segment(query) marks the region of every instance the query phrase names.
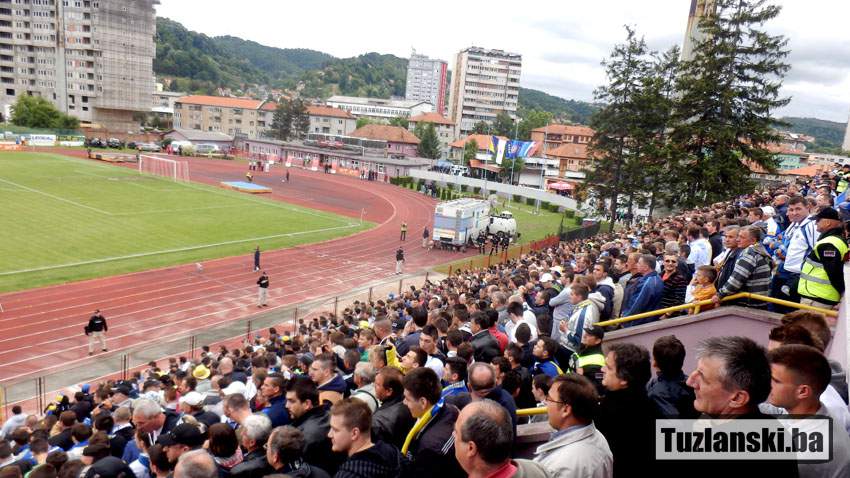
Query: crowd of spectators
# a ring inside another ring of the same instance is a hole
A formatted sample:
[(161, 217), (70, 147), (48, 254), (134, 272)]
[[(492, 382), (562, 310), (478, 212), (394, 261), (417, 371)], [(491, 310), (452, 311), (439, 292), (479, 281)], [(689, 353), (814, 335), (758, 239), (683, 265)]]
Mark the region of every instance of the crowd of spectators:
[[(682, 476), (695, 468), (720, 475), (735, 469), (737, 476), (756, 471), (773, 476), (850, 476), (850, 415), (844, 370), (824, 356), (836, 319), (811, 310), (796, 311), (746, 295), (732, 304), (785, 313), (781, 324), (770, 332), (768, 351), (747, 337), (708, 337), (693, 351), (672, 335), (659, 338), (650, 350), (632, 343), (604, 343), (607, 331), (688, 314), (688, 308), (610, 326), (598, 323), (701, 300), (713, 300), (701, 310), (730, 303), (722, 298), (743, 292), (836, 309), (844, 290), (843, 275), (837, 273), (847, 253), (841, 216), (831, 186), (792, 184), (585, 240), (568, 242), (481, 270), (466, 270), (373, 302), (354, 302), (337, 316), (329, 312), (299, 323), (296, 331), (286, 336), (273, 329), (238, 348), (204, 349), (199, 359), (171, 358), (167, 364), (153, 362), (130, 380), (82, 386), (72, 397), (63, 397), (41, 414), (24, 414), (18, 407), (0, 430), (0, 478), (155, 477), (193, 478), (286, 476), (301, 477), (541, 477)], [(827, 463), (765, 462), (658, 462), (654, 452), (656, 418), (693, 418), (701, 415), (750, 418), (784, 414), (832, 416), (834, 427), (833, 459)], [(514, 458), (518, 424), (547, 420), (553, 433), (530, 460)], [(517, 409), (545, 407), (546, 415), (518, 418)], [(687, 376), (683, 366), (687, 352), (697, 355), (697, 368)]]

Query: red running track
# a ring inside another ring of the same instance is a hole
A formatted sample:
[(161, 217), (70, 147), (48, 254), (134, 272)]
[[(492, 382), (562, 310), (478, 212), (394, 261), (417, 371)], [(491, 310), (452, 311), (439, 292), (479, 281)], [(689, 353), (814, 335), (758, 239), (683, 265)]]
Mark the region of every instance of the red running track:
[[(254, 182), (273, 188), (270, 198), (357, 218), (365, 208), (364, 219), (378, 224), (376, 228), (350, 236), (314, 244), (262, 252), (262, 266), (270, 275), (269, 307), (259, 310), (256, 305), (256, 278), (251, 251), (242, 256), (205, 261), (203, 273), (197, 273), (194, 263), (135, 273), (52, 286), (0, 295), (0, 302), (5, 310), (0, 317), (0, 380), (12, 380), (46, 370), (96, 359), (87, 357), (87, 340), (81, 331), (93, 310), (100, 307), (109, 323), (108, 345), (111, 352), (152, 342), (178, 332), (201, 329), (331, 294), (344, 292), (360, 285), (390, 277), (394, 274), (394, 253), (398, 246), (401, 221), (409, 225), (408, 239), (405, 243), (406, 273), (459, 258), (456, 253), (422, 250), (421, 229), (431, 223), (435, 200), (412, 191), (385, 184), (291, 168), (291, 182), (281, 184), (281, 167), (269, 173), (256, 173)], [(191, 159), (190, 172), (193, 181), (217, 185), (224, 180), (244, 179), (245, 163), (217, 160)]]

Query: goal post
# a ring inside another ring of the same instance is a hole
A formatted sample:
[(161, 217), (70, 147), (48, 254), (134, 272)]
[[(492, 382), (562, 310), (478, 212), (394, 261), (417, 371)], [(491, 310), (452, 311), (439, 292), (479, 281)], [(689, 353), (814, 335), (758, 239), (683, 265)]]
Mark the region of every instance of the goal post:
[(140, 174), (146, 174), (158, 176), (170, 179), (174, 181), (185, 182), (189, 182), (189, 165), (188, 161), (181, 161), (153, 156), (147, 155), (140, 155), (138, 162), (138, 170)]

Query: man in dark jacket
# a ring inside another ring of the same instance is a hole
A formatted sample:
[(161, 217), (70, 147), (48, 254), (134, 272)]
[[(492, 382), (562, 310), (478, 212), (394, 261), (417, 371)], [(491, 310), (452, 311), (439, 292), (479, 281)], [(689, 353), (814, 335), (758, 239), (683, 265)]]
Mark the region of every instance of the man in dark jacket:
[(62, 431), (55, 435), (51, 436), (48, 440), (48, 444), (51, 446), (57, 446), (66, 451), (73, 447), (74, 443), (71, 437), (71, 432), (73, 425), (77, 423), (76, 413), (70, 410), (66, 410), (60, 414), (58, 423)]
[(453, 404), (459, 409), (463, 409), (467, 405), (473, 401), (478, 401), (487, 399), (495, 402), (502, 406), (508, 413), (511, 419), (514, 435), (516, 435), (517, 416), (516, 413), (516, 405), (513, 397), (497, 384), (496, 370), (491, 364), (479, 362), (475, 362), (470, 366), (468, 374), (469, 378), (469, 393), (461, 393), (447, 399), (446, 402)]
[(188, 393), (179, 399), (179, 409), (183, 414), (192, 416), (208, 430), (212, 425), (220, 422), (220, 417), (214, 413), (204, 410), (204, 396), (198, 392), (193, 391)]
[(342, 456), (332, 453), (330, 440), (328, 436), (330, 427), (328, 410), (319, 403), (319, 393), (315, 383), (307, 377), (295, 377), (288, 383), (286, 395), (286, 406), (292, 418), (292, 424), (304, 434), (304, 460), (312, 465), (319, 466), (329, 473), (334, 473), (342, 460)]
[(490, 363), (494, 357), (501, 356), (499, 345), (495, 338), (488, 331), (490, 323), (489, 317), (483, 312), (479, 311), (472, 314), (471, 321), (471, 329), (473, 333), (471, 343), (474, 350), (474, 358), (476, 362), (481, 362)]
[(412, 416), (416, 418), (418, 431), (413, 438), (408, 450), (401, 450), (407, 452), (407, 456), (412, 462), (412, 476), (437, 476), (445, 478), (466, 476), (456, 459), (453, 446), (453, 426), (460, 412), (455, 406), (441, 402), (441, 388), (439, 379), (434, 371), (422, 366), (409, 372), (403, 379), (405, 403), (410, 410)]
[(246, 453), (242, 462), (232, 468), (229, 475), (234, 478), (260, 478), (274, 472), (267, 459), (264, 447), (271, 433), (271, 422), (265, 414), (252, 414), (245, 418), (241, 424), (238, 432), (241, 436), (241, 444)]
[[(642, 277), (640, 278), (636, 288), (628, 304), (624, 302), (623, 305), (622, 315), (627, 316), (634, 315), (658, 309), (663, 294), (664, 286), (663, 281), (656, 271), (656, 260), (654, 256), (647, 254), (641, 256), (638, 262), (638, 270)], [(628, 327), (654, 320), (658, 318), (649, 318), (626, 323), (624, 326)]]
[(80, 391), (75, 393), (74, 398), (74, 402), (70, 409), (76, 413), (77, 420), (81, 422), (90, 417), (93, 407), (91, 395), (90, 396)]
[(310, 464), (304, 461), (303, 456), (305, 444), (304, 436), (301, 430), (291, 426), (282, 426), (274, 429), (271, 434), (266, 445), (266, 453), (267, 461), (277, 474), (283, 474), (295, 478), (330, 478), (329, 474), (321, 468)]
[(403, 402), (404, 389), (402, 384), (403, 374), (395, 367), (385, 367), (377, 373), (375, 380), (375, 394), (381, 403), (372, 418), (372, 437), (374, 442), (381, 441), (394, 445), (397, 449), (401, 448), (408, 433), (415, 422), (408, 408)]
[(91, 317), (85, 329), (85, 332), (88, 337), (88, 355), (92, 356), (95, 340), (99, 341), (102, 351), (107, 351), (106, 340), (106, 335), (108, 328), (106, 320), (100, 310), (98, 308)]
[(270, 418), (273, 427), (289, 424), (290, 420), (284, 392), (284, 388), (286, 381), (282, 375), (278, 374), (272, 374), (266, 377), (261, 387), (260, 392), (268, 403), (269, 405), (261, 411)]
[(597, 428), (605, 437), (612, 452), (614, 463), (613, 477), (632, 476), (635, 470), (647, 470), (652, 468), (654, 453), (654, 409), (646, 394), (646, 385), (651, 375), (649, 354), (647, 350), (637, 345), (629, 343), (615, 343), (608, 346), (602, 382), (607, 391), (600, 404), (599, 413), (595, 422)]
[(380, 441), (373, 443), (371, 437), (371, 429), (372, 415), (370, 408), (361, 400), (347, 398), (337, 403), (331, 408), (330, 429), (329, 435), (332, 443), (333, 451), (347, 455), (347, 459), (338, 469), (335, 478), (395, 478), (401, 475), (404, 460), (398, 449), (386, 443)]
[(707, 222), (705, 226), (709, 233), (708, 239), (712, 249), (711, 260), (712, 262), (723, 250), (723, 234), (720, 228), (720, 222), (716, 220), (712, 220)]
[(698, 416), (694, 408), (695, 395), (693, 389), (686, 385), (687, 376), (683, 373), (682, 368), (686, 352), (683, 344), (673, 335), (661, 337), (655, 341), (652, 352), (653, 364), (658, 370), (658, 375), (647, 384), (647, 393), (655, 408), (657, 418), (673, 418), (690, 419)]

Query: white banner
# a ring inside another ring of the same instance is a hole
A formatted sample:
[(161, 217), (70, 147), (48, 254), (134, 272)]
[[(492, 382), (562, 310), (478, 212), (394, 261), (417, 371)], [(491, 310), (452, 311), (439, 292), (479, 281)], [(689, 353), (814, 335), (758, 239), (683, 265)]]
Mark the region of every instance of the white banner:
[(33, 146), (56, 146), (56, 135), (40, 134), (29, 134), (27, 140), (27, 144)]

